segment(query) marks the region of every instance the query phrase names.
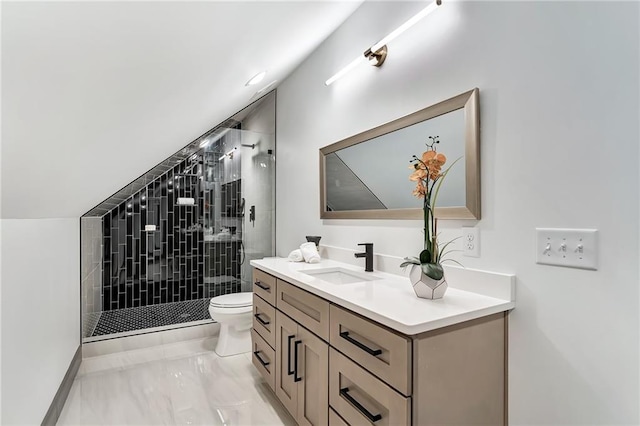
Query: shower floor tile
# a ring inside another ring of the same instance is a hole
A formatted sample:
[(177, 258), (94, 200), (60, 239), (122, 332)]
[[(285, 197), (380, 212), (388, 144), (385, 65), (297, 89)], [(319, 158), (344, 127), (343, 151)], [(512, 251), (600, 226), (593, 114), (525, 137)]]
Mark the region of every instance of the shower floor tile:
[(213, 337), (127, 352), (122, 352), (83, 360), (80, 371), (74, 382), (57, 424), (62, 425), (178, 425), (185, 424), (230, 425), (294, 425), (295, 423), (275, 397), (264, 380), (251, 363), (251, 353), (228, 357), (220, 357), (213, 352), (217, 337)]
[(206, 320), (210, 318), (208, 310), (210, 298), (205, 298), (188, 301), (145, 306), (144, 307), (123, 309), (102, 312), (93, 332), (90, 337), (138, 330), (156, 327), (160, 327), (196, 321)]

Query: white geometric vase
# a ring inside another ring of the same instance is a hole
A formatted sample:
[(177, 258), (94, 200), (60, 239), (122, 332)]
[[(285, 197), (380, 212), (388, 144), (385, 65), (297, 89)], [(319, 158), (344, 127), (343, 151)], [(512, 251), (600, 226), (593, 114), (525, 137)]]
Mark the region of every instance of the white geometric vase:
[(421, 267), (418, 265), (412, 264), (409, 273), (410, 281), (416, 294), (419, 298), (432, 299), (440, 299), (445, 295), (448, 285), (444, 277), (439, 280), (435, 280), (423, 273)]

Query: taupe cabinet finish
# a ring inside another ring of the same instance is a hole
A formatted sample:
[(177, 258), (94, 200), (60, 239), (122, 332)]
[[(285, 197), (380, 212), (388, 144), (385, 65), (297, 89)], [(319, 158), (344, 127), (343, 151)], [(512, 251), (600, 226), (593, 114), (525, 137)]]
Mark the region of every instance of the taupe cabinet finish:
[(333, 304), (330, 309), (330, 344), (344, 354), (373, 373), (401, 393), (407, 396), (411, 394), (411, 360), (412, 356), (411, 339), (397, 334)]
[[(328, 424), (328, 377), (329, 355), (328, 351), (329, 303), (324, 300), (254, 268), (254, 289), (252, 342), (254, 351), (253, 363), (265, 379), (285, 408), (300, 425), (319, 426)], [(325, 340), (317, 336), (313, 332), (323, 335)]]
[(326, 425), (328, 421), (328, 344), (317, 337), (281, 312), (277, 310), (276, 317), (276, 383), (275, 394), (300, 425)]
[(254, 294), (253, 301), (253, 329), (273, 348), (275, 348), (275, 337), (276, 323), (275, 308), (261, 298)]
[(409, 425), (411, 420), (411, 398), (403, 396), (345, 356), (331, 348), (330, 353), (330, 404), (350, 425), (359, 425), (371, 423), (384, 426)]
[[(404, 335), (254, 268), (254, 279), (264, 284), (254, 296), (254, 311), (263, 321), (254, 319), (252, 335), (254, 351), (253, 363), (291, 415), (300, 425), (420, 425), (487, 425), (498, 426), (506, 424), (506, 313), (499, 313), (414, 336)], [(262, 298), (261, 294), (273, 301)]]
[(253, 284), (252, 288), (254, 293), (273, 306), (275, 306), (275, 298), (276, 282), (276, 278), (264, 272), (254, 268), (253, 271)]
[(329, 339), (329, 312), (330, 306), (329, 302), (321, 298), (288, 283), (279, 279), (278, 278), (276, 290), (276, 304), (277, 308), (326, 341)]
[(499, 313), (427, 333), (414, 341), (413, 349), (414, 353), (413, 370), (414, 377), (413, 398), (415, 402), (413, 409), (413, 425), (503, 425), (508, 423), (506, 401), (506, 331), (506, 313)]
[(276, 362), (274, 349), (268, 345), (266, 341), (254, 330), (252, 330), (252, 350), (253, 354), (252, 358), (252, 362), (256, 368), (264, 378), (271, 389), (275, 390), (275, 372)]

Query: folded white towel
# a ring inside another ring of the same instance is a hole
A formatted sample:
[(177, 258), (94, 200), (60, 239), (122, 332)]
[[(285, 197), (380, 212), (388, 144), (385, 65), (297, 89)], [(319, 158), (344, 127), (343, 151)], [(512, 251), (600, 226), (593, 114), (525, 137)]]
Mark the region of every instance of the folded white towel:
[(177, 199), (177, 204), (180, 205), (193, 205), (195, 204), (195, 200), (194, 198), (190, 198), (180, 197), (178, 198)]
[(317, 249), (315, 243), (311, 242), (306, 242), (308, 243), (303, 243), (300, 247), (300, 251), (301, 251), (305, 261), (308, 263), (319, 263), (321, 259)]
[(288, 256), (288, 259), (293, 262), (303, 262), (304, 260), (303, 254), (302, 253), (300, 249), (295, 249), (297, 250), (293, 250)]

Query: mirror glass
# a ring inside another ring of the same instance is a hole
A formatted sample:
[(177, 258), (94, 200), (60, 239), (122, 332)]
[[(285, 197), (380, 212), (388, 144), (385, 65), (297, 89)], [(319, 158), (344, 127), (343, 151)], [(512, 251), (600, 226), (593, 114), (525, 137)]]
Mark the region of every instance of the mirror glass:
[(438, 141), (433, 147), (448, 158), (443, 170), (460, 158), (447, 175), (438, 196), (436, 214), (438, 218), (479, 219), (479, 177), (478, 154), (479, 147), (478, 128), (478, 91), (475, 89), (402, 118), (320, 149), (321, 195), (321, 218), (403, 218), (410, 219), (422, 217), (422, 201), (412, 194), (416, 183), (409, 180), (412, 169), (410, 161), (413, 155), (420, 157), (434, 138)]

